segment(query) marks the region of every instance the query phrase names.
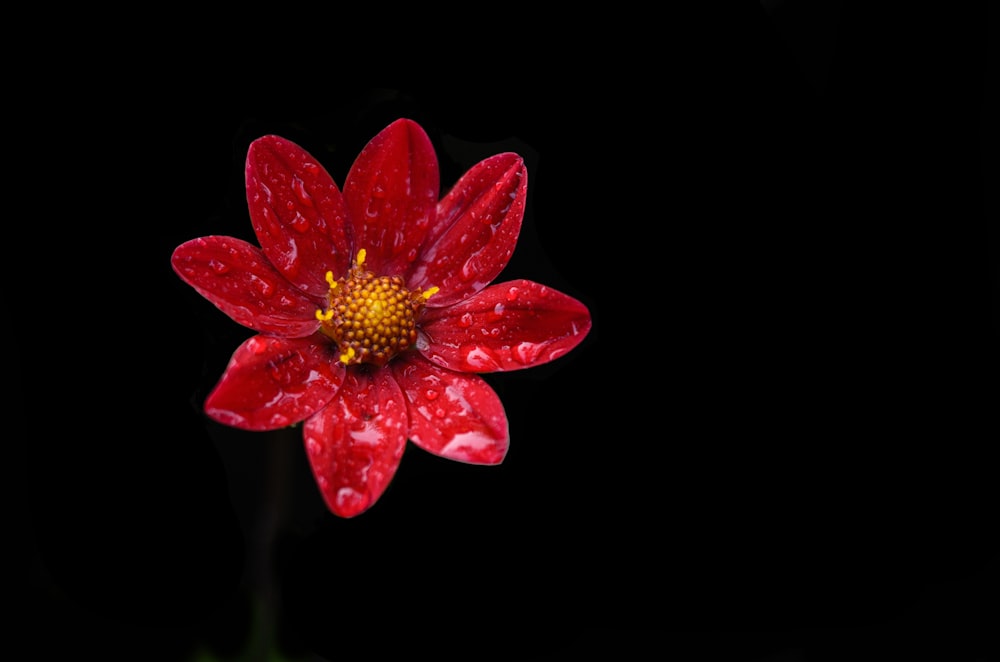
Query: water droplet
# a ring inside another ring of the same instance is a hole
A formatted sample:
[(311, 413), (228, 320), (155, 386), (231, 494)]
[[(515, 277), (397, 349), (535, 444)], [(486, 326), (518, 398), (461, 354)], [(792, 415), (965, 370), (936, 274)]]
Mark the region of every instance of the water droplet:
[(536, 360), (544, 348), (544, 344), (527, 342), (522, 342), (512, 348), (511, 353), (512, 358), (518, 362), (526, 365), (531, 363)]
[(471, 326), (473, 322), (473, 317), (471, 313), (466, 312), (459, 318), (458, 325), (463, 328), (467, 328)]
[[(272, 202), (273, 195), (270, 189), (262, 182), (256, 179), (254, 180), (260, 189), (265, 193), (265, 197), (269, 204)], [(267, 207), (264, 208), (267, 209)]]
[(371, 193), (374, 198), (385, 198), (386, 194), (384, 187), (380, 184), (376, 184), (372, 189)]
[(466, 351), (465, 358), (466, 365), (473, 371), (494, 371), (500, 369), (500, 363), (496, 357), (486, 348), (478, 346), (473, 346)]
[(306, 171), (313, 175), (318, 174), (319, 170), (320, 170), (319, 166), (315, 163), (311, 162), (306, 162), (302, 164), (302, 168)]
[(274, 294), (275, 289), (273, 283), (256, 275), (251, 275), (255, 287), (260, 294), (264, 297), (269, 297)]
[(489, 318), (492, 322), (498, 320), (503, 316), (505, 308), (502, 303), (497, 303), (494, 307), (493, 311), (490, 313)]
[(255, 336), (249, 339), (246, 346), (254, 355), (262, 355), (267, 349), (267, 343)]
[(464, 281), (468, 281), (472, 279), (476, 274), (476, 268), (474, 262), (470, 259), (463, 264), (459, 275)]
[(515, 286), (511, 286), (506, 293), (506, 297), (507, 301), (511, 302), (516, 300), (519, 293), (519, 289)]
[(259, 212), (262, 214), (267, 225), (272, 227), (276, 225), (278, 221), (273, 211), (270, 206), (264, 205), (258, 207)]
[(428, 400), (435, 400), (439, 396), (439, 392), (433, 389), (427, 389), (424, 393), (424, 397)]
[(343, 511), (352, 513), (359, 512), (364, 509), (368, 502), (367, 496), (360, 492), (350, 487), (340, 487), (337, 492), (335, 499), (337, 507)]
[(313, 207), (314, 205), (312, 198), (306, 189), (303, 180), (297, 176), (293, 176), (292, 189), (301, 202), (308, 207)]
[(209, 261), (209, 265), (214, 272), (218, 274), (222, 274), (227, 273), (230, 269), (230, 265), (215, 259), (212, 259)]
[(283, 427), (289, 425), (290, 419), (285, 415), (279, 413), (275, 413), (271, 418), (270, 423), (271, 425), (279, 427)]
[(304, 233), (308, 231), (310, 227), (309, 221), (297, 211), (295, 217), (290, 223), (291, 227), (299, 233)]
[(434, 413), (436, 417), (440, 418), (444, 418), (446, 414), (445, 410), (442, 408), (437, 408)]

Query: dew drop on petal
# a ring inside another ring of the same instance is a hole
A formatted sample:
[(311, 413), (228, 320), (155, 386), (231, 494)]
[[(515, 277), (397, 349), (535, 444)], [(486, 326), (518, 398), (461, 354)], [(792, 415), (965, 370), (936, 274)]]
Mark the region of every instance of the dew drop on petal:
[(459, 274), (460, 278), (464, 281), (468, 281), (472, 279), (475, 275), (476, 270), (472, 260), (470, 259), (463, 264)]
[(304, 233), (308, 231), (310, 227), (310, 224), (308, 220), (297, 211), (295, 217), (290, 223), (291, 227), (296, 231), (300, 233)]
[(465, 358), (466, 364), (473, 370), (485, 370), (490, 371), (499, 369), (501, 364), (493, 354), (485, 348), (477, 346), (473, 346), (466, 351)]
[(337, 492), (335, 499), (337, 507), (342, 510), (349, 512), (358, 512), (366, 507), (368, 499), (366, 495), (350, 487), (341, 487)]
[(278, 413), (276, 413), (271, 417), (270, 424), (274, 426), (281, 427), (286, 426), (290, 424), (290, 419), (285, 415)]
[(267, 226), (273, 228), (278, 224), (277, 218), (272, 210), (269, 206), (264, 205), (258, 208), (263, 216)]
[(311, 195), (306, 191), (304, 183), (302, 179), (296, 176), (293, 178), (292, 187), (294, 192), (301, 202), (308, 207), (313, 207), (314, 205)]
[(506, 294), (506, 299), (511, 302), (516, 300), (519, 293), (519, 289), (515, 286), (511, 286), (508, 290)]
[(217, 274), (223, 274), (227, 273), (230, 269), (229, 265), (221, 261), (214, 259), (210, 259), (209, 264), (210, 268)]
[(427, 389), (424, 393), (425, 398), (428, 400), (435, 400), (439, 396), (439, 392), (433, 389)]
[[(273, 196), (272, 192), (268, 186), (255, 177), (253, 181), (256, 186), (256, 188), (264, 192), (266, 200), (269, 204), (273, 201)], [(264, 207), (265, 213), (270, 211), (268, 207)]]
[(536, 360), (544, 348), (543, 344), (527, 342), (522, 342), (512, 348), (511, 353), (512, 358), (522, 364), (529, 364)]
[(467, 328), (471, 326), (473, 322), (473, 317), (471, 313), (466, 312), (462, 315), (458, 321), (458, 326), (463, 328)]
[(255, 275), (252, 276), (254, 285), (259, 293), (264, 297), (269, 297), (274, 294), (275, 289), (273, 284), (267, 280)]

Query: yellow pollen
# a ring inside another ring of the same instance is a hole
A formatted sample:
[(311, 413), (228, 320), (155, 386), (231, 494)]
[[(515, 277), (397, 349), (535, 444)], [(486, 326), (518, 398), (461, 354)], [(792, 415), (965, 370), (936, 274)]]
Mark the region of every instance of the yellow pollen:
[(344, 277), (335, 280), (331, 271), (326, 273), (326, 280), (329, 285), (327, 308), (316, 311), (315, 315), (320, 324), (320, 330), (337, 344), (340, 350), (339, 359), (345, 366), (366, 363), (382, 366), (401, 352), (411, 349), (417, 341), (417, 322), (427, 299), (439, 291), (439, 287), (431, 287), (423, 291), (410, 291), (401, 276), (378, 276), (362, 267), (366, 257), (366, 249), (360, 249), (355, 262)]
[(354, 347), (348, 347), (347, 351), (340, 356), (340, 361), (345, 364), (349, 364), (356, 354)]

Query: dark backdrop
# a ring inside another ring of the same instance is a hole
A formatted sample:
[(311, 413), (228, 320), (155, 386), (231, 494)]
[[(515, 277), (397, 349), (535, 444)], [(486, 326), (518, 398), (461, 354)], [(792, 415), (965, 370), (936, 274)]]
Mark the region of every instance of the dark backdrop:
[[(987, 107), (987, 14), (912, 11), (902, 16), (839, 3), (786, 2), (743, 9), (538, 20), (526, 15), (454, 27), (386, 27), (371, 17), (324, 21), (319, 36), (274, 40), (286, 24), (192, 28), (161, 38), (136, 28), (57, 63), (52, 102), (26, 101), (29, 179), (43, 186), (19, 217), (31, 240), (10, 244), (15, 388), (16, 476), (26, 562), (11, 573), (30, 587), (15, 603), (38, 657), (71, 649), (104, 658), (190, 660), (199, 652), (234, 659), (264, 642), (290, 659), (353, 659), (396, 650), (461, 659), (569, 659), (581, 652), (627, 660), (654, 650), (658, 659), (815, 660), (941, 646), (952, 660), (983, 651), (988, 599), (996, 588), (995, 483), (984, 457), (996, 440), (996, 228), (995, 106)], [(248, 142), (268, 132), (292, 138), (320, 157), (339, 185), (358, 150), (382, 127), (402, 115), (421, 122), (439, 151), (445, 188), (478, 159), (509, 148), (524, 153), (529, 165), (528, 209), (518, 249), (502, 279), (525, 277), (562, 289), (590, 306), (595, 327), (580, 348), (545, 368), (488, 377), (508, 408), (512, 449), (502, 467), (480, 468), (439, 460), (410, 445), (391, 488), (371, 511), (349, 522), (327, 514), (313, 483), (297, 432), (243, 433), (207, 422), (199, 407), (246, 331), (229, 321), (172, 274), (168, 256), (181, 241), (211, 233), (253, 239), (243, 196), (242, 167)]]

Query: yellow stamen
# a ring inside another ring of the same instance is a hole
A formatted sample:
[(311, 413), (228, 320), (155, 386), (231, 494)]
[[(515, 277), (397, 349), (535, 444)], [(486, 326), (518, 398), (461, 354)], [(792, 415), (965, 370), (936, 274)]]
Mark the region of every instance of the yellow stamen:
[(334, 278), (333, 271), (327, 271), (325, 275), (326, 282), (328, 283), (331, 290), (336, 289), (338, 283)]
[(360, 249), (357, 256), (356, 262), (357, 266), (361, 266), (364, 262), (366, 257), (366, 249)]
[(439, 291), (439, 287), (435, 286), (429, 288), (423, 292), (422, 292), (421, 296), (426, 300), (428, 299)]
[(351, 359), (356, 355), (356, 353), (353, 347), (348, 347), (347, 351), (340, 356), (340, 361), (346, 365), (350, 363)]

